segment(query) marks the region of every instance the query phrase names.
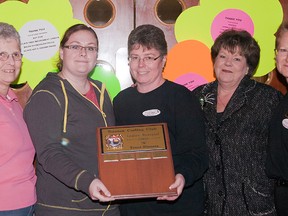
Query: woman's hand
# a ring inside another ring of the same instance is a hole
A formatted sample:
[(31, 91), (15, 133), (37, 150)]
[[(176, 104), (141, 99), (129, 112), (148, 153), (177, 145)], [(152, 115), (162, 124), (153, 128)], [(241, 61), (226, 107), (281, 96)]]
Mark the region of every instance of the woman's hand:
[(182, 193), (183, 189), (185, 185), (185, 179), (183, 175), (181, 174), (177, 174), (175, 177), (175, 181), (172, 185), (171, 184), (169, 188), (170, 190), (175, 189), (177, 190), (177, 195), (173, 196), (167, 196), (167, 195), (160, 197), (157, 198), (157, 200), (164, 200), (173, 201), (177, 199)]
[(98, 179), (94, 179), (91, 183), (89, 187), (89, 191), (91, 199), (96, 200), (98, 200), (102, 202), (106, 202), (115, 200), (112, 196), (111, 198), (111, 194), (102, 182), (102, 181)]

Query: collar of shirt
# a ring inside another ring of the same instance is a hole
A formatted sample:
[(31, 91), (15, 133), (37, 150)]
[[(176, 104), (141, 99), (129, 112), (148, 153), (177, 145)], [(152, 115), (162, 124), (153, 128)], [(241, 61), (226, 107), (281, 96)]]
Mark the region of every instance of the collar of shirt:
[(18, 99), (15, 93), (14, 92), (11, 88), (9, 88), (8, 93), (6, 96), (0, 95), (0, 97), (1, 99), (6, 101), (10, 101), (10, 102), (14, 100), (18, 101)]

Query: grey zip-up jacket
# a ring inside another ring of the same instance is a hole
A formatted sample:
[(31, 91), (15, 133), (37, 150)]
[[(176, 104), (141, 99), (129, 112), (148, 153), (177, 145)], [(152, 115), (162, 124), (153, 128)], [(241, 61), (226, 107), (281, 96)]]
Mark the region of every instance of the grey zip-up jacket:
[(105, 215), (110, 215), (109, 212), (118, 211), (118, 206), (114, 206), (109, 204), (91, 200), (88, 195), (89, 186), (93, 179), (98, 176), (97, 147), (96, 132), (96, 127), (110, 126), (115, 124), (112, 104), (108, 94), (103, 85), (98, 81), (90, 80), (96, 94), (99, 104), (99, 108), (88, 99), (75, 90), (69, 82), (61, 78), (55, 73), (48, 73), (45, 79), (41, 81), (33, 91), (32, 95), (28, 101), (24, 111), (24, 117), (28, 127), (34, 145), (36, 150), (37, 160), (36, 168), (38, 177), (37, 184), (37, 195), (38, 199), (36, 207), (36, 215), (46, 216), (57, 215), (67, 215), (71, 216), (78, 215), (101, 215), (106, 211)]

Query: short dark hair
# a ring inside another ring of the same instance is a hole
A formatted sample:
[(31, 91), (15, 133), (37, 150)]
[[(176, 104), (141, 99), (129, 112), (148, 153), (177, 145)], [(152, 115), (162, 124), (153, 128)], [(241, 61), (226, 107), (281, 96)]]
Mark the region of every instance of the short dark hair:
[(241, 55), (245, 57), (247, 62), (248, 68), (249, 66), (248, 76), (252, 76), (256, 69), (258, 65), (260, 57), (260, 48), (258, 44), (254, 38), (247, 31), (243, 30), (238, 30), (230, 29), (221, 33), (216, 39), (213, 46), (211, 48), (211, 57), (214, 64), (215, 60), (218, 55), (221, 48), (225, 49), (232, 53), (239, 51)]
[(288, 22), (283, 22), (278, 28), (275, 34), (276, 38), (275, 43), (275, 47), (277, 50), (279, 43), (279, 41), (283, 34), (283, 33), (288, 32)]
[[(95, 37), (97, 42), (97, 49), (99, 44), (97, 35), (95, 31), (90, 27), (85, 25), (86, 24), (75, 24), (67, 29), (64, 34), (60, 43), (60, 48), (64, 48), (64, 47), (66, 43), (69, 39), (72, 34), (79, 31), (88, 31), (92, 33)], [(61, 71), (63, 66), (63, 61), (59, 56), (59, 59), (57, 65), (58, 70)]]
[(147, 24), (143, 25), (141, 25), (136, 28), (132, 30), (128, 38), (128, 54), (130, 54), (131, 50), (135, 48), (135, 46), (140, 45), (149, 49), (154, 48), (159, 51), (162, 56), (168, 55), (167, 54), (167, 43), (166, 41), (164, 32), (159, 28), (153, 25)]

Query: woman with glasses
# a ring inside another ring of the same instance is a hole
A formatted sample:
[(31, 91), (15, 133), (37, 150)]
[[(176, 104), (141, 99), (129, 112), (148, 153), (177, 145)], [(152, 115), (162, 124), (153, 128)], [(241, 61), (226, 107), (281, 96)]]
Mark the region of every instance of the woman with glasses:
[(129, 200), (120, 205), (121, 215), (126, 216), (140, 216), (145, 215), (154, 216), (175, 216), (191, 216), (202, 215), (204, 207), (204, 198), (202, 176), (207, 167), (208, 161), (205, 143), (205, 134), (203, 114), (201, 110), (200, 105), (195, 96), (187, 89), (183, 86), (174, 83), (164, 79), (162, 72), (166, 62), (167, 49), (167, 45), (163, 31), (157, 27), (150, 25), (141, 25), (131, 32), (128, 39), (128, 50), (130, 71), (135, 83), (132, 87), (127, 88), (118, 94), (113, 101), (116, 120), (117, 125), (143, 124), (156, 123), (167, 123), (169, 134), (175, 171), (175, 182), (171, 184), (170, 189), (177, 189), (177, 195), (173, 196), (164, 196), (156, 198), (146, 199)]
[(35, 211), (37, 216), (61, 216), (98, 215), (113, 216), (119, 215), (118, 206), (111, 203), (113, 199), (108, 190), (98, 178), (96, 128), (114, 125), (114, 115), (111, 101), (104, 85), (98, 81), (93, 80), (88, 77), (89, 72), (95, 67), (98, 53), (98, 38), (93, 29), (83, 24), (77, 24), (67, 29), (60, 43), (58, 73), (49, 73), (38, 85), (34, 90), (30, 99), (25, 107), (24, 114), (37, 154), (37, 162), (36, 167), (38, 179), (37, 184), (37, 193), (38, 199)]
[(33, 163), (35, 152), (27, 127), (23, 118), (23, 110), (15, 94), (9, 86), (13, 82), (16, 80), (19, 74), (22, 63), (22, 58), (20, 46), (20, 36), (14, 27), (6, 23), (1, 22), (0, 25), (0, 216), (33, 216), (34, 206), (36, 199), (36, 193), (35, 188), (36, 178)]
[[(284, 216), (288, 215), (288, 94), (286, 94), (284, 98), (279, 105), (272, 119), (270, 127), (269, 146), (268, 150), (267, 165), (267, 172), (268, 176), (276, 180), (275, 191), (275, 203), (277, 212), (279, 216)], [(288, 83), (288, 22), (281, 24), (276, 33), (276, 44), (275, 55), (277, 69), (279, 73), (283, 75)]]
[(219, 35), (215, 41), (211, 49), (211, 54), (216, 80), (210, 83), (198, 87), (194, 91), (201, 102), (206, 121), (206, 138), (209, 150), (209, 168), (204, 177), (204, 181), (207, 198), (206, 209), (207, 215), (239, 216), (262, 215), (276, 215), (273, 196), (273, 182), (266, 176), (265, 171), (266, 149), (268, 142), (268, 126), (273, 112), (279, 102), (282, 94), (270, 86), (257, 82), (251, 78), (257, 67), (260, 56), (260, 48), (257, 42), (247, 31), (228, 29)]

